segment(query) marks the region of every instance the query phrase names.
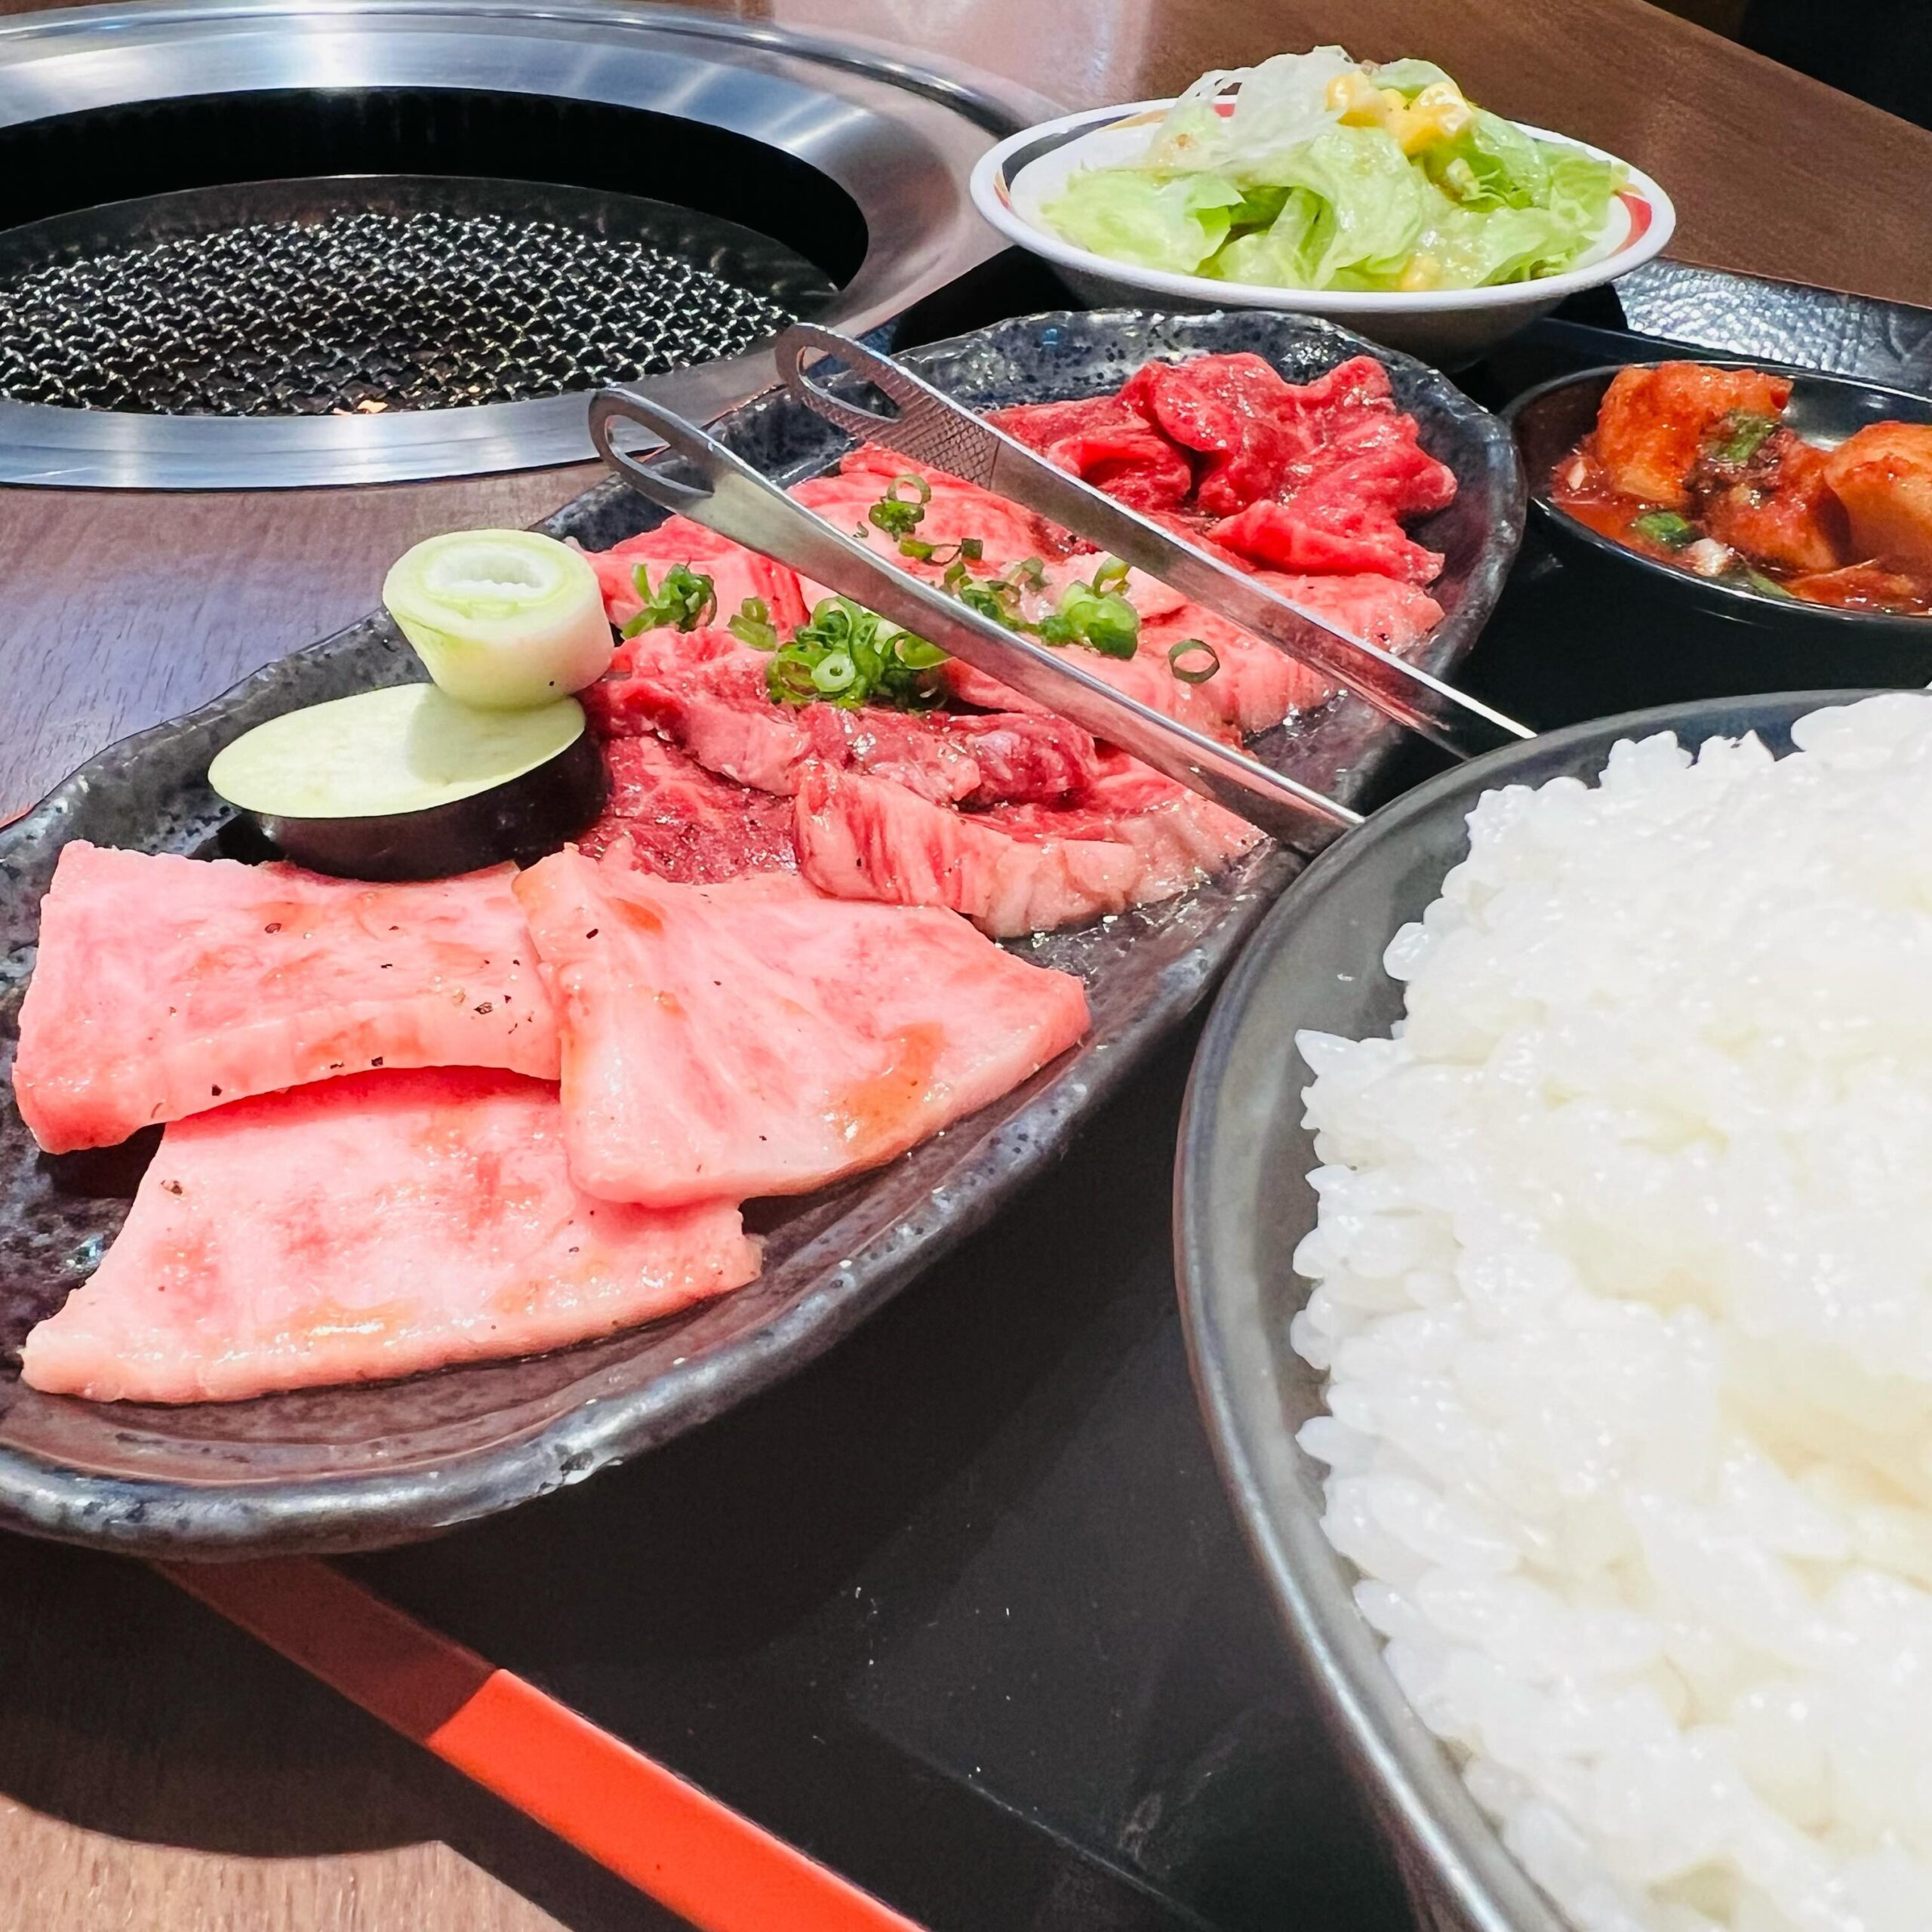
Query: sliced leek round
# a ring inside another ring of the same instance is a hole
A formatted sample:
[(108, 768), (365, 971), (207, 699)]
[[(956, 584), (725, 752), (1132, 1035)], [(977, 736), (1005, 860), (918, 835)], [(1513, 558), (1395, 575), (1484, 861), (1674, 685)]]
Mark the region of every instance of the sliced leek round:
[(484, 709), (518, 709), (543, 706), (593, 683), (608, 666), (614, 642), (595, 574), (579, 550), (533, 531), (486, 530), (448, 533), (414, 546), (392, 566), (383, 585), (383, 601), (437, 685), (461, 703)]

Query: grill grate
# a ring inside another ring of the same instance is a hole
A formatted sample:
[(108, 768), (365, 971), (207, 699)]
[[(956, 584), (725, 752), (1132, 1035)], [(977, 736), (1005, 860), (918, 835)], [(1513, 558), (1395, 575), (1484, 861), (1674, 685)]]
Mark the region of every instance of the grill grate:
[(0, 275), (0, 396), (72, 408), (188, 415), (307, 415), (448, 408), (545, 397), (670, 371), (744, 352), (833, 293), (823, 274), (773, 243), (685, 211), (658, 210), (657, 232), (611, 233), (608, 221), (582, 226), (522, 212), (364, 205), (288, 220), (244, 220), (91, 253), (72, 248)]

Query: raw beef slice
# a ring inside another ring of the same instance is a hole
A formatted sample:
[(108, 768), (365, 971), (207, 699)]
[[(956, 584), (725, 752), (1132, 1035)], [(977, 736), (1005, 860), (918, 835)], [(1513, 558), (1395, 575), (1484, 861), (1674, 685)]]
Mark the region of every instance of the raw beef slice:
[(795, 869), (792, 834), (792, 809), (788, 801), (741, 785), (708, 771), (680, 749), (654, 736), (612, 738), (602, 746), (611, 775), (610, 801), (599, 820), (574, 842), (592, 858), (615, 851), (623, 862), (681, 883), (710, 883), (752, 871)]
[(543, 860), (516, 884), (563, 1018), (565, 1128), (574, 1179), (597, 1196), (668, 1207), (706, 1199), (802, 1193), (888, 1159), (1003, 1094), (1072, 1045), (1088, 1023), (1084, 990), (1078, 978), (1034, 967), (1008, 954), (947, 912), (829, 900), (797, 878), (767, 873), (707, 887), (680, 886), (565, 853)]
[(49, 1152), (115, 1143), (146, 1125), (195, 1114), (238, 1099), (373, 1067), (495, 1066), (553, 1079), (559, 1066), (555, 1028), (506, 866), (424, 884), (371, 884), (316, 875), (284, 864), (252, 866), (100, 848), (77, 840), (63, 849), (43, 907), (37, 964), (23, 1007), (14, 1081), (22, 1118)]
[(1083, 798), (1062, 807), (1014, 804), (966, 814), (934, 805), (888, 782), (850, 774), (817, 774), (798, 793), (795, 832), (801, 875), (823, 891), (847, 898), (949, 908), (993, 936), (1007, 937), (1078, 924), (1172, 896), (1210, 876), (1261, 835), (1231, 813), (1115, 751), (1104, 755), (1098, 778)]
[(401, 1377), (460, 1361), (541, 1352), (609, 1334), (742, 1284), (758, 1272), (759, 1250), (729, 1203), (664, 1213), (589, 1198), (569, 1178), (555, 1088), (499, 1071), (434, 1070), (362, 1074), (224, 1106), (169, 1127), (123, 1228), (94, 1275), (27, 1338), (23, 1376), (35, 1389), (91, 1398), (166, 1403), (238, 1400), (281, 1389)]

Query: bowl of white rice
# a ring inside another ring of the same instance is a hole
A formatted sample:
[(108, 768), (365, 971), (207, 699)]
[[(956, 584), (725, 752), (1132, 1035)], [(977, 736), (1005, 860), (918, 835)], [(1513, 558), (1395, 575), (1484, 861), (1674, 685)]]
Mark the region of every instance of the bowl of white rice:
[(1315, 863), (1264, 923), (1217, 1003), (1194, 1072), (1179, 1158), (1177, 1263), (1198, 1385), (1225, 1475), (1303, 1660), (1386, 1823), (1429, 1925), (1501, 1932), (1921, 1932), (1932, 1926), (1932, 695), (1823, 694), (1675, 707), (1555, 733), (1447, 774), (1391, 805)]

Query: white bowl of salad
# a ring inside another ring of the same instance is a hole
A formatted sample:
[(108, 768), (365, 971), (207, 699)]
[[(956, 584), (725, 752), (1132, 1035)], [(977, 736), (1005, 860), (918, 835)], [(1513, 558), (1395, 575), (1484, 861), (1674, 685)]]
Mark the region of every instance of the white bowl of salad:
[(975, 204), (998, 230), (1051, 263), (1084, 298), (1105, 304), (1160, 297), (1164, 306), (1280, 308), (1327, 316), (1383, 343), (1438, 361), (1467, 361), (1579, 291), (1611, 281), (1659, 254), (1674, 231), (1675, 208), (1656, 182), (1601, 149), (1500, 118), (1472, 103), (1441, 69), (1419, 59), (1374, 65), (1328, 46), (1203, 77), (1179, 98), (1088, 110), (1026, 130), (989, 151), (971, 177)]

